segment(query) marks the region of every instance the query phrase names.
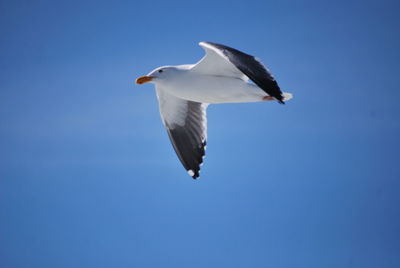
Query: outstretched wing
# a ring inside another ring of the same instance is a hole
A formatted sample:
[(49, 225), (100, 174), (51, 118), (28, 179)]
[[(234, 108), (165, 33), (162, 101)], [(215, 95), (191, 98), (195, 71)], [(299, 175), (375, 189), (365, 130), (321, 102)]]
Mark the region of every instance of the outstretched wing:
[(283, 103), (284, 98), (280, 89), (274, 77), (255, 57), (224, 45), (208, 42), (201, 42), (198, 44), (205, 49), (206, 54), (192, 69), (193, 71), (197, 71), (201, 73), (208, 74), (225, 76), (236, 77), (245, 80), (248, 78), (269, 95), (275, 98), (281, 103)]
[(209, 104), (199, 103), (178, 98), (166, 92), (157, 85), (157, 94), (159, 102), (160, 113), (164, 124), (167, 130), (170, 139), (175, 151), (184, 167), (188, 172), (190, 176), (195, 179), (199, 177), (200, 165), (202, 164), (205, 153), (207, 134), (207, 128), (206, 109)]

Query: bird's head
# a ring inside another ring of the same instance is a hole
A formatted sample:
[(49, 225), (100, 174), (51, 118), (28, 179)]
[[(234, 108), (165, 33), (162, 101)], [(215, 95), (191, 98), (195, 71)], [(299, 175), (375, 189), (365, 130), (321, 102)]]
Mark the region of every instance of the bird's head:
[(136, 84), (142, 84), (147, 83), (149, 82), (156, 83), (160, 81), (164, 81), (174, 76), (178, 71), (176, 67), (170, 66), (162, 66), (164, 67), (159, 67), (149, 73), (148, 75), (142, 76), (136, 79)]

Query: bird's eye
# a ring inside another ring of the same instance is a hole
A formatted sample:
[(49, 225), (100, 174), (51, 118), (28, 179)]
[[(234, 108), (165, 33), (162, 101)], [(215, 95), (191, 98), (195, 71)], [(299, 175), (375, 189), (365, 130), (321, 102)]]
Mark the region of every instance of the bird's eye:
[(164, 71), (162, 70), (157, 71), (160, 73), (161, 73)]

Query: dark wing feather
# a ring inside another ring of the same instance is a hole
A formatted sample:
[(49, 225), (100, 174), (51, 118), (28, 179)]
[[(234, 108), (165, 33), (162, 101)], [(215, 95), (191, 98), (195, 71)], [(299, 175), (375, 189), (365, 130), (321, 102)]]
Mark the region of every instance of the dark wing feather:
[(202, 42), (199, 44), (205, 47), (210, 46), (221, 51), (224, 56), (237, 68), (263, 90), (269, 95), (276, 98), (280, 103), (284, 104), (282, 93), (275, 79), (272, 75), (255, 57), (242, 52), (233, 48), (223, 45), (210, 42)]
[(190, 176), (195, 179), (199, 177), (200, 166), (203, 162), (203, 158), (205, 154), (206, 140), (207, 136), (206, 117), (206, 104), (184, 100), (171, 95), (157, 88), (157, 93), (159, 100), (161, 116), (174, 149), (177, 155), (184, 167), (188, 172)]

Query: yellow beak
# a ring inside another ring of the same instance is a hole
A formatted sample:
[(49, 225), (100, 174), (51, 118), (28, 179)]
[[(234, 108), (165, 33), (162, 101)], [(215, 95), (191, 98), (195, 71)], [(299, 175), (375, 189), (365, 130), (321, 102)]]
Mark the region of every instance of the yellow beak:
[(153, 77), (149, 76), (142, 76), (136, 79), (136, 84), (142, 84), (152, 81)]

